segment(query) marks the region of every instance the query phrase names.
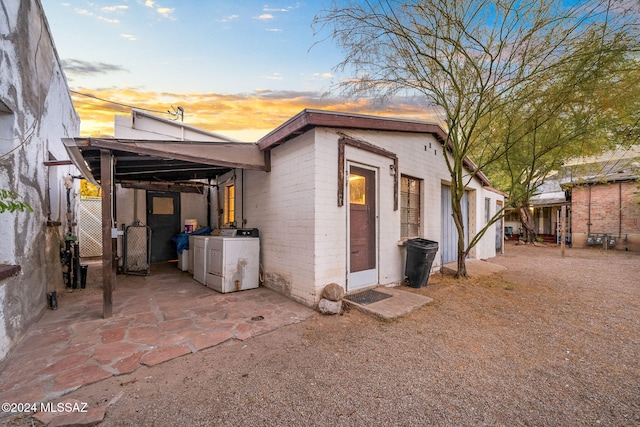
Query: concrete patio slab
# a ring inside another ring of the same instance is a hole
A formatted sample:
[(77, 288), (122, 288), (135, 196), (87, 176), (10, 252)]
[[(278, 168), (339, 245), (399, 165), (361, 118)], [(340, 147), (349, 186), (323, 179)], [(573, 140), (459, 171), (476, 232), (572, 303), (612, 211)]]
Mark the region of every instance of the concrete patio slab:
[(131, 373), (143, 365), (152, 366), (217, 345), (232, 339), (245, 340), (289, 324), (301, 322), (316, 312), (264, 287), (230, 294), (220, 294), (196, 282), (188, 273), (180, 271), (171, 263), (153, 264), (151, 276), (136, 276), (118, 275), (113, 296), (113, 317), (106, 319), (102, 318), (102, 291), (99, 276), (101, 264), (90, 264), (87, 288), (62, 293), (59, 297), (57, 311), (47, 310), (39, 321), (30, 328), (21, 343), (9, 354), (0, 367), (0, 402), (49, 402), (85, 385), (116, 375)]
[(431, 298), (397, 288), (380, 286), (375, 288), (375, 291), (389, 295), (392, 297), (368, 304), (359, 304), (345, 299), (343, 302), (363, 312), (385, 319), (393, 319), (407, 314), (419, 308), (432, 302)]

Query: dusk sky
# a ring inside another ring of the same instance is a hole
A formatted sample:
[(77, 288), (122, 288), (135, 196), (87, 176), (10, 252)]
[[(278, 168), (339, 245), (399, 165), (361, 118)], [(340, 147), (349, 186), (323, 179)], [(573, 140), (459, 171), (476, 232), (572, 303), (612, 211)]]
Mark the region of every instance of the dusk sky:
[(155, 111), (160, 117), (171, 118), (166, 111), (179, 106), (184, 107), (184, 123), (247, 141), (255, 141), (303, 109), (310, 108), (428, 120), (420, 106), (399, 103), (383, 107), (370, 105), (362, 100), (345, 98), (332, 89), (340, 79), (351, 77), (335, 75), (333, 69), (342, 59), (340, 51), (326, 33), (314, 35), (313, 18), (331, 2), (310, 0), (300, 2), (252, 0), (41, 0), (71, 90), (126, 105), (117, 105), (74, 93), (74, 103), (82, 121), (81, 134), (87, 136), (112, 135), (114, 114), (128, 114), (128, 105)]

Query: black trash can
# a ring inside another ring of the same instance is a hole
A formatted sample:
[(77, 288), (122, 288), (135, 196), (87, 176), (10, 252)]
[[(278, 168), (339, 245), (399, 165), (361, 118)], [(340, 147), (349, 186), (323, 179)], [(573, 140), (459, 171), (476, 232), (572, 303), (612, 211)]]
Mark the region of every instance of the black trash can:
[(88, 264), (80, 264), (80, 288), (85, 290), (86, 286), (87, 274), (88, 268)]
[(429, 276), (434, 259), (438, 249), (438, 242), (418, 238), (407, 240), (406, 244), (407, 252), (405, 268), (405, 273), (410, 287), (417, 288), (423, 287), (427, 285)]

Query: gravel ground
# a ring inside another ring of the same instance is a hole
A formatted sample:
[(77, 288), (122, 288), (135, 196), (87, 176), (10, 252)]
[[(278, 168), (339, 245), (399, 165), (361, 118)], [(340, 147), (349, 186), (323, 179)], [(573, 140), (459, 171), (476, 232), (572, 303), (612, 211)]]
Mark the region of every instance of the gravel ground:
[(640, 426), (640, 253), (569, 248), (564, 259), (557, 247), (507, 246), (506, 253), (490, 261), (507, 267), (508, 271), (479, 279), (458, 280), (438, 274), (431, 277), (428, 287), (418, 289), (402, 288), (434, 298), (434, 303), (395, 321), (382, 321), (353, 310), (339, 316), (321, 316), (242, 342), (231, 342), (153, 367), (142, 367), (131, 375), (116, 377), (82, 388), (69, 396), (95, 405), (121, 395), (108, 411), (102, 426), (451, 426)]

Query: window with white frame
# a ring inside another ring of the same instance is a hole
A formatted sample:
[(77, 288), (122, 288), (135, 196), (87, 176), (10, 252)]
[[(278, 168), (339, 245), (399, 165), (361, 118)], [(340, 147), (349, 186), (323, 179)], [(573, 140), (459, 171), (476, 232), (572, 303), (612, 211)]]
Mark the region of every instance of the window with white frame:
[(411, 238), (420, 236), (421, 206), (421, 182), (422, 180), (403, 175), (401, 178), (401, 238)]

